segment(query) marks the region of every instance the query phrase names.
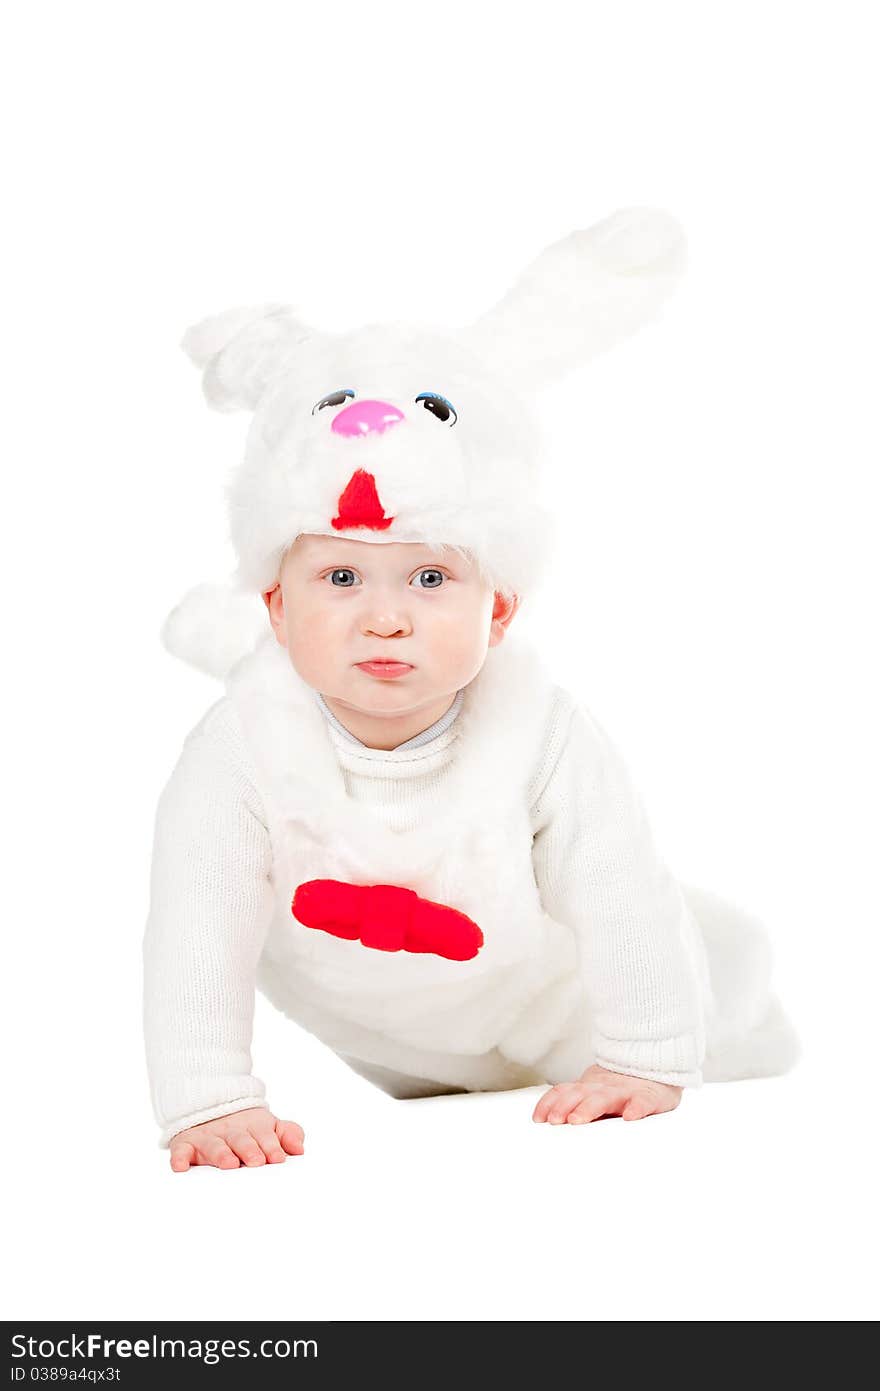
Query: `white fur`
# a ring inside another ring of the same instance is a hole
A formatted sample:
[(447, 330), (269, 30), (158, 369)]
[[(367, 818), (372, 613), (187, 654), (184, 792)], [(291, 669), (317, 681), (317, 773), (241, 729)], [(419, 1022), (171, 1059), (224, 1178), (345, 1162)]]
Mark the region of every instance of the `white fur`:
[(545, 249), (523, 273), (504, 298), (470, 327), (465, 336), (473, 351), (490, 358), (499, 374), (515, 376), (523, 389), (532, 390), (556, 380), (575, 367), (620, 342), (655, 317), (684, 272), (687, 248), (681, 227), (669, 214), (646, 208), (623, 209), (585, 231), (576, 231)]
[(261, 635), (267, 631), (268, 619), (262, 599), (231, 584), (204, 584), (192, 588), (166, 618), (159, 636), (166, 649), (209, 675), (223, 679), (239, 659), (253, 648)]

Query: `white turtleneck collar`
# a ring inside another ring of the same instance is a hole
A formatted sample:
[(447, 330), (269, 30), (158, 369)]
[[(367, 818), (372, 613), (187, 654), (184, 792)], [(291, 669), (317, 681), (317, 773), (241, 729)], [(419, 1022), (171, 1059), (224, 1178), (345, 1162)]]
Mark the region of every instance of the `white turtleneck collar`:
[[(406, 750), (419, 748), (444, 734), (453, 724), (462, 706), (464, 695), (464, 688), (458, 691), (450, 708), (435, 722), (428, 728), (390, 750), (376, 751), (397, 753)], [(332, 728), (346, 740), (360, 749), (369, 748), (341, 723), (329, 707), (320, 692), (314, 692), (318, 704)]]

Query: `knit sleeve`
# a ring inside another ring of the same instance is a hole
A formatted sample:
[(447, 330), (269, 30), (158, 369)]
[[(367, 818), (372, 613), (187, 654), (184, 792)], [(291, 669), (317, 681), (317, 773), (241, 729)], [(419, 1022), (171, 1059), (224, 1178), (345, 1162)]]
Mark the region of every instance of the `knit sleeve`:
[(249, 1107), (266, 1105), (264, 1084), (250, 1073), (256, 970), (272, 908), (270, 841), (259, 800), (233, 746), (203, 721), (188, 737), (156, 809), (150, 884), (150, 907), (143, 940), (143, 1014), (147, 1064), (154, 1113), (161, 1129), (159, 1145), (166, 1149), (173, 1134), (192, 1125)]
[(534, 809), (533, 866), (545, 912), (574, 930), (592, 1026), (592, 1054), (597, 1063), (613, 1071), (678, 1085), (700, 1086), (705, 1044), (704, 996), (695, 925), (677, 883), (657, 854), (644, 809), (619, 752), (594, 718), (576, 706), (560, 754)]

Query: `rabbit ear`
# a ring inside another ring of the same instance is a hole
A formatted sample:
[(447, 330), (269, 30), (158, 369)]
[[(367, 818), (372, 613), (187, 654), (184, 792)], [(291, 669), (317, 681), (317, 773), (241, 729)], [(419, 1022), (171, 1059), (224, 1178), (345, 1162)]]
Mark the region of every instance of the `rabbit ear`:
[(289, 307), (281, 304), (270, 303), (257, 306), (235, 308), (200, 321), (189, 328), (181, 341), (181, 346), (195, 364), (204, 370), (203, 388), (208, 404), (222, 411), (254, 409), (269, 379), (293, 346), (316, 335), (312, 329), (297, 318)]
[(686, 260), (686, 242), (678, 222), (662, 211), (645, 208), (624, 208), (586, 230), (579, 230), (546, 248), (527, 268), (504, 297), (495, 306), (462, 331), (463, 340), (498, 371), (516, 378), (525, 388), (546, 385), (630, 335), (655, 316), (681, 276)]

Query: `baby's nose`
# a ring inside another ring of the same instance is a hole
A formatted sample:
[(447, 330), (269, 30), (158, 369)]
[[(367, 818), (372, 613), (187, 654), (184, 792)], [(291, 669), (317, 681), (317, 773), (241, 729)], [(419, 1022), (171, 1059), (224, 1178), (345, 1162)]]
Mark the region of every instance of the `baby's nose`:
[(374, 431), (381, 432), (405, 418), (401, 411), (389, 403), (374, 399), (356, 400), (334, 416), (331, 427), (332, 431), (344, 436), (362, 436)]

